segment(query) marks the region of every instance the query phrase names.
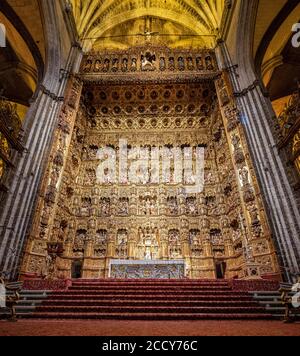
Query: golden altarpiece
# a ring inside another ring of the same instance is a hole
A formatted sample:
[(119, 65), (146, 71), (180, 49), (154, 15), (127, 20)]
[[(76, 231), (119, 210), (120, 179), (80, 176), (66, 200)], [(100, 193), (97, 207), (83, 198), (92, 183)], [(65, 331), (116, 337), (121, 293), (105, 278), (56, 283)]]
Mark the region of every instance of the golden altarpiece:
[[(84, 278), (109, 278), (109, 265), (112, 260), (174, 261), (179, 260), (185, 262), (185, 278), (217, 278), (222, 271), (224, 277), (251, 278), (278, 272), (276, 256), (262, 200), (244, 135), (241, 120), (226, 74), (219, 71), (214, 52), (209, 50), (191, 51), (149, 46), (133, 48), (123, 52), (115, 51), (89, 54), (84, 57), (79, 75), (71, 78), (59, 118), (51, 153), (41, 187), (33, 224), (23, 258), (22, 273), (33, 273), (39, 276), (70, 278), (76, 265), (81, 267), (80, 275)], [(205, 172), (204, 189), (201, 193), (187, 194), (182, 184), (152, 183), (148, 181), (132, 184), (98, 182), (96, 173), (99, 162), (97, 151), (103, 147), (110, 147), (118, 151), (120, 139), (128, 141), (128, 147), (181, 147), (205, 147)]]

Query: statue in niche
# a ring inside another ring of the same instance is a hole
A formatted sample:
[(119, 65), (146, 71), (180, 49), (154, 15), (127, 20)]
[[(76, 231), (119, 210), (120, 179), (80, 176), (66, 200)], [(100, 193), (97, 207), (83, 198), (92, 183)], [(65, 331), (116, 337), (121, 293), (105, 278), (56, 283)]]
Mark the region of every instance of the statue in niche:
[(51, 279), (55, 276), (57, 268), (56, 267), (56, 261), (55, 257), (48, 254), (47, 255), (45, 261), (42, 267), (41, 268), (40, 276), (44, 279)]
[(62, 220), (59, 226), (58, 233), (58, 241), (60, 242), (64, 242), (66, 234), (66, 230), (68, 226), (68, 222), (66, 220)]
[(131, 71), (134, 72), (137, 70), (137, 59), (136, 58), (132, 58), (131, 65)]
[(157, 228), (148, 226), (145, 228), (140, 228), (139, 231), (139, 236), (140, 236), (138, 245), (139, 253), (139, 257), (146, 260), (150, 260), (154, 259), (158, 257), (158, 248), (159, 246), (157, 238)]
[(196, 199), (195, 197), (190, 197), (186, 198), (186, 211), (188, 215), (195, 215), (197, 214)]
[(85, 64), (83, 68), (83, 71), (86, 72), (90, 72), (92, 67), (93, 61), (90, 59), (88, 59)]
[(247, 186), (249, 183), (249, 173), (247, 167), (243, 167), (239, 172), (239, 174), (241, 181), (243, 187)]
[(142, 71), (151, 71), (155, 70), (154, 62), (156, 61), (156, 57), (154, 53), (153, 56), (150, 52), (146, 52), (146, 54), (141, 56), (141, 65)]
[(262, 228), (259, 222), (256, 224), (252, 225), (251, 230), (254, 238), (260, 238), (262, 233)]
[(177, 198), (175, 197), (168, 197), (167, 201), (168, 205), (169, 214), (173, 215), (177, 215), (178, 213), (178, 205)]
[(226, 88), (222, 88), (220, 91), (220, 95), (221, 105), (224, 106), (228, 104), (230, 100), (230, 99), (228, 95), (227, 89)]
[(199, 236), (200, 232), (201, 231), (193, 229), (195, 230), (190, 230), (189, 233), (189, 243), (192, 245), (198, 245), (199, 243)]
[(144, 197), (140, 197), (139, 200), (139, 214), (142, 215), (146, 215), (147, 213), (146, 208), (145, 199)]
[(92, 202), (90, 197), (84, 197), (83, 199), (82, 197), (81, 214), (83, 216), (89, 216), (90, 210), (92, 203)]
[(150, 215), (155, 215), (156, 211), (156, 202), (157, 198), (155, 197), (151, 197), (150, 200), (150, 204), (149, 209)]
[(122, 64), (121, 68), (122, 72), (127, 72), (128, 70), (128, 60), (127, 58), (123, 58)]
[(111, 185), (114, 180), (113, 176), (113, 172), (108, 168), (109, 167), (105, 168), (103, 173), (105, 174), (101, 177), (101, 179), (103, 183), (104, 184)]
[(107, 253), (107, 249), (103, 247), (104, 248), (98, 248), (94, 249), (94, 256), (100, 258), (101, 258), (105, 257)]
[(116, 254), (118, 258), (123, 259), (127, 258), (127, 249), (128, 235), (127, 230), (123, 229), (119, 229), (117, 233), (117, 241)]
[(170, 57), (169, 60), (169, 64), (168, 68), (170, 71), (174, 71), (175, 69), (175, 62), (174, 57)]
[(187, 66), (188, 70), (192, 70), (190, 71), (194, 70), (194, 65), (192, 57), (188, 57), (187, 60)]
[(160, 59), (160, 69), (161, 71), (165, 71), (166, 67), (166, 64), (165, 59), (166, 58), (162, 57)]
[(99, 230), (96, 233), (95, 239), (94, 243), (97, 245), (105, 245), (107, 242), (107, 230), (101, 230), (103, 229)]
[(94, 72), (98, 72), (101, 71), (102, 67), (102, 63), (100, 59), (99, 59), (95, 61), (94, 70)]
[(151, 247), (146, 247), (146, 249), (144, 259), (147, 260), (152, 260)]
[(101, 216), (109, 216), (110, 214), (110, 199), (108, 198), (101, 198), (100, 201), (100, 210)]
[(216, 228), (217, 229), (211, 229), (210, 232), (211, 240), (212, 244), (216, 245), (221, 244), (223, 243), (222, 238), (221, 230)]
[(249, 207), (249, 212), (252, 226), (253, 225), (261, 224), (260, 223), (258, 213), (258, 211), (255, 205), (254, 204)]
[(129, 199), (127, 198), (120, 198), (119, 201), (118, 214), (124, 216), (130, 215), (129, 214)]
[(110, 65), (110, 61), (107, 57), (104, 61), (103, 67), (102, 71), (104, 72), (108, 72), (109, 70)]
[(151, 214), (151, 210), (150, 212), (151, 208), (150, 209), (151, 205), (151, 200), (150, 196), (147, 196), (145, 199), (145, 214), (151, 215), (149, 214)]
[(87, 148), (88, 147), (84, 146), (82, 148), (82, 160), (88, 160), (88, 153)]
[(238, 136), (234, 134), (233, 136), (232, 134), (231, 140), (232, 138), (232, 143), (235, 150), (238, 150), (240, 147), (240, 140), (239, 136)]
[(170, 258), (173, 259), (177, 259), (182, 257), (182, 254), (181, 247), (175, 246), (170, 248)]
[(153, 197), (148, 195), (144, 197), (140, 197), (140, 214), (145, 215), (155, 215), (156, 209), (156, 197)]
[(56, 186), (58, 180), (60, 176), (60, 171), (61, 171), (60, 167), (56, 166), (54, 166), (51, 171), (50, 179), (50, 183), (52, 186)]
[(117, 235), (117, 245), (122, 246), (127, 245), (128, 239), (128, 234), (127, 230), (123, 229), (119, 229), (121, 230), (118, 230)]
[(205, 59), (206, 65), (207, 70), (213, 70), (214, 68), (211, 56), (207, 56)]
[(77, 230), (76, 235), (74, 240), (73, 249), (73, 255), (77, 257), (79, 257), (83, 256), (84, 252), (85, 244), (87, 237), (87, 231), (83, 229), (79, 229), (81, 230)]
[(172, 229), (174, 230), (170, 230), (168, 236), (170, 246), (171, 245), (177, 245), (179, 242), (180, 235), (178, 230)]
[(117, 72), (119, 68), (119, 60), (118, 58), (114, 58), (112, 62), (112, 69), (111, 67), (112, 72)]
[(185, 70), (185, 66), (184, 59), (183, 57), (179, 57), (178, 60), (178, 68), (180, 71), (184, 71)]
[(201, 71), (202, 70), (204, 69), (202, 57), (197, 57), (196, 60), (196, 64), (197, 70)]

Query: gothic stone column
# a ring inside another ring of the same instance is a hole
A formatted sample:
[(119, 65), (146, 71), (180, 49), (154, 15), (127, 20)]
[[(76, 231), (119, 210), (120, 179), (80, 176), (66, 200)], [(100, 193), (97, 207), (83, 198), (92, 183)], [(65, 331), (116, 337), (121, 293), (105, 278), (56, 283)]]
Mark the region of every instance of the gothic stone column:
[[(250, 152), (260, 187), (263, 194), (264, 203), (273, 234), (273, 238), (276, 244), (281, 263), (282, 272), (286, 280), (290, 281), (295, 280), (296, 276), (300, 274), (300, 215), (298, 206), (283, 163), (280, 157), (274, 136), (273, 122), (274, 112), (269, 98), (265, 97), (260, 85), (260, 81), (257, 77), (254, 70), (252, 46), (257, 10), (258, 0), (251, 1), (241, 0), (240, 12), (237, 26), (238, 30), (235, 46), (235, 57), (233, 62), (226, 45), (223, 41), (219, 42), (218, 54), (220, 67), (228, 72), (233, 85), (234, 95), (237, 99), (237, 104), (241, 113), (240, 120), (246, 136)], [(239, 65), (236, 70), (233, 65)]]
[(74, 63), (78, 65), (79, 49), (71, 46), (68, 58), (63, 58), (61, 47), (60, 28), (57, 19), (58, 11), (64, 11), (61, 2), (57, 3), (50, 0), (41, 1), (41, 6), (44, 16), (46, 40), (48, 51), (46, 74), (39, 86), (25, 120), (24, 137), (25, 153), (20, 157), (16, 157), (15, 168), (9, 183), (10, 188), (0, 218), (0, 270), (6, 271), (10, 279), (16, 278), (19, 271), (22, 252), (28, 229), (32, 220), (32, 215), (36, 202), (39, 187), (52, 143), (54, 129), (57, 122), (68, 78), (62, 74), (61, 68), (65, 72), (74, 69)]

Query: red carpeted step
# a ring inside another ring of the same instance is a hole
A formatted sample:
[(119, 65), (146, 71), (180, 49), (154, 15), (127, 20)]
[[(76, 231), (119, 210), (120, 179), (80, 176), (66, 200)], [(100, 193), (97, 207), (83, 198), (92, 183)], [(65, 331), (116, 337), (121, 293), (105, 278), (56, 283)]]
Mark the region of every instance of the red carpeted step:
[(115, 282), (107, 283), (85, 283), (87, 282), (80, 283), (76, 282), (78, 283), (72, 283), (72, 288), (77, 288), (86, 286), (87, 287), (127, 287), (132, 286), (137, 287), (135, 286), (144, 287), (159, 287), (157, 286), (168, 287), (168, 286), (175, 287), (177, 286), (184, 287), (229, 287), (228, 283), (213, 284), (211, 283), (191, 283), (187, 282), (181, 283), (177, 282), (159, 283), (150, 282), (146, 283), (137, 282), (119, 283)]
[(164, 313), (212, 313), (216, 314), (217, 313), (225, 314), (236, 313), (242, 314), (243, 313), (262, 313), (266, 310), (262, 307), (221, 307), (215, 306), (207, 307), (203, 307), (165, 306), (164, 307), (158, 306), (137, 306), (133, 307), (119, 306), (69, 306), (63, 305), (65, 306), (39, 306), (36, 308), (36, 312), (44, 312), (67, 313), (65, 312), (78, 313), (92, 312), (99, 313), (113, 313), (111, 312), (120, 313)]
[(226, 290), (231, 289), (231, 287), (227, 285), (206, 285), (178, 284), (168, 284), (164, 285), (160, 284), (127, 284), (129, 285), (121, 284), (107, 284), (99, 285), (101, 284), (93, 285), (87, 284), (84, 284), (80, 285), (73, 285), (68, 289), (74, 289), (78, 290), (83, 289), (96, 289), (94, 290), (101, 289), (124, 288), (130, 288), (135, 289), (139, 288), (144, 289), (148, 288), (155, 289), (163, 288), (170, 289), (182, 288), (189, 289), (217, 289)]
[(192, 301), (182, 300), (158, 300), (154, 299), (140, 300), (141, 301), (124, 299), (122, 300), (47, 300), (41, 305), (46, 306), (132, 306), (170, 306), (196, 306), (203, 307), (208, 306), (229, 307), (245, 306), (250, 307), (256, 307), (257, 303), (253, 301), (208, 301), (210, 300), (202, 301), (196, 300)]
[[(191, 294), (196, 295), (232, 295), (237, 292), (232, 292), (232, 290), (188, 290), (184, 289), (171, 290), (162, 288), (154, 289), (142, 289), (138, 288), (134, 289), (127, 288), (123, 289), (119, 288), (115, 288), (111, 289), (100, 290), (102, 289), (95, 290), (91, 289), (92, 290), (76, 290), (72, 289), (66, 292), (70, 294), (85, 295), (90, 295), (95, 294), (102, 295), (111, 294), (109, 295), (118, 294), (122, 294), (124, 295), (137, 293), (139, 294), (143, 294), (146, 296), (150, 294), (159, 294), (170, 295), (174, 294), (189, 295)], [(241, 292), (241, 295), (245, 295), (245, 292)]]
[[(93, 312), (89, 313), (43, 313), (39, 312), (34, 314), (34, 319), (107, 319), (130, 320), (264, 320), (273, 319), (272, 314), (257, 314), (253, 313), (249, 314), (238, 314), (234, 313), (228, 314), (215, 314), (211, 313), (207, 314), (185, 313), (180, 314), (172, 313), (103, 313), (97, 313)], [(27, 314), (19, 315), (23, 318), (31, 317)]]
[(89, 283), (93, 284), (102, 283), (119, 283), (117, 284), (123, 283), (127, 284), (132, 282), (137, 283), (162, 283), (166, 284), (171, 283), (179, 283), (184, 284), (182, 283), (199, 284), (203, 283), (218, 284), (225, 284), (225, 283), (229, 284), (230, 282), (231, 281), (225, 279), (213, 280), (209, 280), (203, 279), (199, 280), (195, 279), (92, 279), (94, 280), (86, 279), (72, 279), (72, 284), (76, 284)]
[[(195, 294), (188, 295), (183, 295), (173, 294), (168, 296), (168, 301), (173, 300), (194, 301), (192, 300), (204, 301), (208, 300), (213, 302), (224, 301), (253, 301), (253, 299), (248, 293), (244, 295), (230, 295), (226, 296), (220, 295), (221, 296), (209, 295), (193, 295)], [(104, 301), (111, 300), (116, 300), (124, 299), (124, 294), (106, 295), (92, 294), (94, 295), (87, 295), (69, 294), (64, 293), (60, 294), (50, 294), (47, 300), (73, 300), (75, 299), (79, 301), (84, 300), (98, 300)], [(145, 300), (145, 295), (133, 294), (126, 295), (126, 300)], [(147, 294), (147, 300), (166, 300), (166, 295), (156, 294), (157, 295)]]
[(191, 280), (78, 280), (72, 281), (73, 285), (65, 291), (57, 291), (50, 293), (46, 299), (36, 306), (36, 310), (31, 316), (27, 313), (26, 317), (41, 318), (53, 318), (62, 319), (66, 318), (77, 319), (125, 319), (166, 320), (233, 319), (267, 319), (271, 316), (247, 292), (239, 292), (233, 291), (228, 281)]
[(187, 287), (183, 286), (169, 287), (165, 287), (159, 286), (155, 287), (133, 286), (124, 287), (119, 286), (113, 287), (109, 286), (105, 287), (87, 287), (83, 286), (81, 287), (71, 287), (70, 286), (69, 291), (79, 292), (84, 291), (107, 291), (114, 290), (127, 291), (129, 290), (134, 292), (138, 291), (142, 291), (146, 292), (150, 290), (157, 291), (171, 291), (169, 292), (180, 290), (184, 291), (197, 292), (208, 292), (212, 291), (221, 292), (232, 291), (231, 288), (227, 287)]

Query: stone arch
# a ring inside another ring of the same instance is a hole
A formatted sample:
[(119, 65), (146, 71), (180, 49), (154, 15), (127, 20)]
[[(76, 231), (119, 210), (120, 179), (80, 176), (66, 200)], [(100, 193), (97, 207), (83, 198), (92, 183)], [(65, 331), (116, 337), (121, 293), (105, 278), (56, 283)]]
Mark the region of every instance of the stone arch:
[(23, 22), (8, 3), (4, 0), (0, 3), (0, 10), (13, 25), (24, 41), (28, 47), (35, 61), (38, 72), (38, 81), (41, 81), (44, 73), (44, 62), (40, 51), (32, 36), (27, 28)]
[[(277, 52), (274, 46), (279, 47), (278, 41), (274, 38), (276, 34), (279, 30), (285, 32), (285, 36), (284, 41), (286, 43), (290, 36), (290, 31), (291, 29), (287, 20), (290, 14), (295, 10), (298, 5), (299, 7), (299, 1), (295, 0), (287, 2), (278, 14), (274, 19), (264, 35), (257, 50), (255, 58), (255, 67), (256, 71), (260, 76), (264, 59), (264, 58), (269, 48), (273, 53)], [(273, 64), (269, 70), (275, 69), (277, 65), (276, 62), (280, 65), (280, 62), (272, 60)]]

